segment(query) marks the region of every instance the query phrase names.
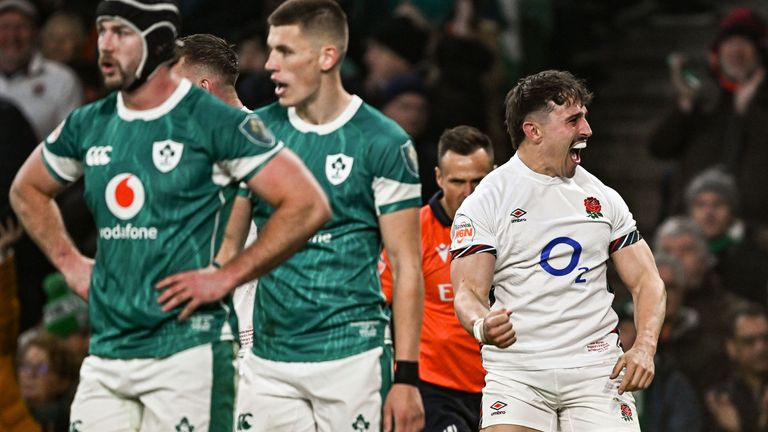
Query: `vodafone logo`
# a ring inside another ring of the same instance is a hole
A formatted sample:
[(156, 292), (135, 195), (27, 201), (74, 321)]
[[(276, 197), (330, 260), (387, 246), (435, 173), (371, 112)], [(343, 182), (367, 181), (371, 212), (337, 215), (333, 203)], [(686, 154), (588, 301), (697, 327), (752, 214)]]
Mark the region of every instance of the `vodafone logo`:
[(145, 193), (143, 185), (139, 178), (130, 173), (121, 173), (112, 178), (107, 185), (105, 193), (106, 204), (109, 210), (117, 217), (123, 220), (128, 220), (135, 216), (140, 211), (144, 204), (145, 198)]

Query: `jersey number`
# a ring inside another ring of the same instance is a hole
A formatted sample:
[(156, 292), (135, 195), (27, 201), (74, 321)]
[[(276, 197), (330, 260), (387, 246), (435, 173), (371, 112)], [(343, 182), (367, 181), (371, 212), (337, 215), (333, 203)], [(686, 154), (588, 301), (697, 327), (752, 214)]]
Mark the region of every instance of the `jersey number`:
[[(578, 265), (582, 250), (582, 246), (575, 240), (568, 237), (558, 237), (549, 242), (542, 251), (540, 257), (540, 264), (543, 269), (554, 276), (565, 276), (571, 273)], [(566, 266), (562, 268), (555, 268), (548, 262), (552, 251), (555, 247), (562, 244), (569, 246), (573, 249), (570, 260)], [(582, 277), (589, 269), (588, 267), (578, 267), (579, 272), (574, 283), (585, 283), (587, 280)]]

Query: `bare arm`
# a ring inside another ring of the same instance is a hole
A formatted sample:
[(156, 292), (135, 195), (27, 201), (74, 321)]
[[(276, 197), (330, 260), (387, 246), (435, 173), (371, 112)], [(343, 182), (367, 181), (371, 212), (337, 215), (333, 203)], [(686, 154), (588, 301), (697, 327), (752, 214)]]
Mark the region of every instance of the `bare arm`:
[(33, 151), (16, 176), (10, 191), (10, 202), (26, 231), (46, 255), (51, 262), (64, 276), (67, 283), (80, 297), (87, 298), (93, 264), (92, 260), (83, 256), (76, 247), (66, 231), (59, 209), (53, 198), (67, 187), (55, 179), (46, 169), (42, 160), (42, 144)]
[[(392, 299), (395, 339), (395, 361), (418, 361), (420, 340), (424, 303), (423, 277), (421, 264), (419, 208), (410, 208), (382, 215), (379, 220), (384, 246), (389, 258), (393, 278)], [(394, 384), (385, 401), (384, 416), (385, 430), (391, 430), (393, 417), (395, 431), (418, 431), (423, 427), (424, 413), (421, 398), (416, 386), (404, 384)]]
[(632, 348), (625, 353), (615, 366), (611, 378), (617, 377), (622, 368), (626, 367), (626, 372), (619, 389), (620, 393), (648, 388), (655, 373), (653, 360), (655, 355), (659, 336), (665, 314), (666, 302), (666, 294), (663, 282), (659, 276), (652, 253), (644, 239), (639, 242), (619, 250), (611, 255), (619, 275), (632, 295), (635, 309), (634, 315), (637, 332), (637, 338)]
[(235, 199), (233, 206), (224, 234), (221, 246), (215, 258), (216, 262), (224, 264), (228, 262), (242, 251), (250, 229), (251, 215), (251, 204), (249, 199), (238, 195)]
[(504, 309), (490, 310), (489, 295), (492, 284), (496, 257), (489, 253), (478, 253), (454, 259), (451, 264), (451, 281), (455, 291), (454, 307), (461, 324), (469, 333), (476, 337), (474, 329), (475, 324), (481, 326), (479, 330), (480, 339), (483, 343), (495, 345), (501, 348), (505, 348), (517, 341), (510, 317), (511, 311)]
[(156, 284), (157, 288), (165, 290), (158, 300), (164, 311), (168, 311), (185, 302), (186, 306), (178, 318), (185, 319), (201, 304), (219, 300), (236, 287), (264, 274), (284, 261), (303, 246), (306, 242), (330, 217), (330, 209), (326, 196), (317, 182), (301, 161), (289, 149), (284, 149), (265, 165), (248, 183), (251, 190), (273, 207), (275, 211), (261, 230), (256, 241), (218, 270), (206, 269), (179, 273), (163, 279)]

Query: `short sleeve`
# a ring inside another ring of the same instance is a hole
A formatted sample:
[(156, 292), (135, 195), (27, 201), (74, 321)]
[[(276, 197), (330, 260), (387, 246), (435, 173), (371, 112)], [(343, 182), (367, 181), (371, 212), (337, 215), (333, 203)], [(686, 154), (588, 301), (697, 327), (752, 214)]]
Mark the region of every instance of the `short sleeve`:
[(247, 113), (228, 107), (230, 109), (223, 114), (231, 116), (214, 128), (215, 134), (213, 138), (214, 145), (212, 151), (217, 164), (221, 169), (220, 174), (226, 174), (232, 179), (238, 181), (247, 181), (254, 175), (284, 148), (284, 144), (276, 139), (272, 133), (256, 113)]
[(612, 224), (611, 239), (612, 241), (627, 235), (637, 230), (636, 223), (633, 216), (623, 198), (614, 190), (606, 186), (606, 196), (610, 203), (611, 214), (610, 219)]
[(451, 252), (453, 258), (481, 252), (496, 254), (496, 239), (494, 219), (486, 201), (476, 192), (465, 200), (457, 211), (451, 229)]
[(45, 166), (52, 176), (62, 183), (67, 183), (74, 182), (83, 175), (83, 168), (82, 153), (79, 148), (76, 127), (76, 122), (71, 114), (68, 118), (61, 122), (48, 136), (42, 143), (42, 158)]
[(378, 143), (374, 145), (370, 154), (370, 162), (372, 166), (373, 177), (373, 189), (377, 214), (384, 214), (407, 208), (421, 207), (421, 186), (419, 178), (417, 156), (413, 143), (407, 137), (399, 142), (393, 142), (394, 138), (388, 143)]

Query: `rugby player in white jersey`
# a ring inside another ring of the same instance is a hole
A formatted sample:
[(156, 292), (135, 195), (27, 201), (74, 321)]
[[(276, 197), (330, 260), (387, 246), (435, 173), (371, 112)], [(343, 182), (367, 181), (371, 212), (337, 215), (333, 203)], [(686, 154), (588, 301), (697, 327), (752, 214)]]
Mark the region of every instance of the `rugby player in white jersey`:
[[(635, 402), (630, 392), (649, 387), (654, 375), (654, 357), (665, 308), (665, 291), (649, 248), (637, 230), (635, 221), (621, 197), (580, 166), (581, 153), (593, 131), (586, 119), (587, 106), (593, 97), (583, 83), (568, 72), (546, 71), (521, 79), (506, 97), (506, 124), (517, 152), (511, 160), (488, 175), (458, 209), (452, 228), (452, 283), (456, 290), (455, 308), (462, 325), (484, 345), (481, 352), (487, 374), (483, 397), (481, 428), (487, 431), (640, 431)], [(617, 335), (617, 316), (611, 307), (614, 296), (605, 276), (609, 257), (634, 298), (637, 341), (627, 353), (622, 352)]]

